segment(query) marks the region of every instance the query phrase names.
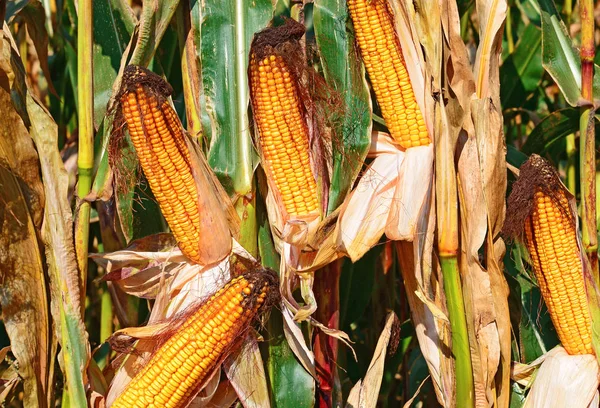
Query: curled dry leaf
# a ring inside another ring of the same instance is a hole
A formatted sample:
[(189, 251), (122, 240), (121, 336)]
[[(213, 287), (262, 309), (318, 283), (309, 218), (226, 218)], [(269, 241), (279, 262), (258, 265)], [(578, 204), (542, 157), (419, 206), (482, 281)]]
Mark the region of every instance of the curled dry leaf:
[(394, 324), (398, 325), (398, 319), (394, 312), (390, 312), (387, 316), (385, 326), (381, 333), (374, 352), (373, 357), (365, 375), (364, 379), (360, 380), (351, 390), (347, 401), (346, 408), (359, 408), (376, 407), (384, 372), (384, 364)]
[[(3, 322), (12, 345), (12, 352), (18, 363), (18, 376), (23, 379), (24, 393), (23, 404), (34, 406), (45, 406), (47, 395), (51, 395), (50, 371), (52, 358), (51, 343), (52, 335), (51, 331), (43, 253), (38, 241), (37, 232), (41, 226), (44, 197), (43, 185), (39, 176), (40, 168), (37, 155), (31, 138), (21, 118), (14, 109), (10, 95), (5, 89), (0, 89), (0, 113), (7, 122), (0, 128), (0, 185), (2, 189), (0, 200), (0, 270), (0, 300)], [(7, 388), (14, 383), (8, 380)], [(3, 37), (4, 45), (8, 45)]]

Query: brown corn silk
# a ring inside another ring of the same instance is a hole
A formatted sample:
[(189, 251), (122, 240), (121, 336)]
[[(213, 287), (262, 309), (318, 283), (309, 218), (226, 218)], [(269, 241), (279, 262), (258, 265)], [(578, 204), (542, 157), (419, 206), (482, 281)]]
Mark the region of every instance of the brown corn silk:
[(186, 141), (186, 136), (179, 118), (167, 99), (172, 92), (171, 86), (159, 76), (142, 67), (131, 65), (125, 68), (120, 92), (118, 96), (121, 109), (119, 113), (125, 121), (142, 169), (165, 218), (183, 253), (194, 262), (202, 262), (199, 252), (200, 232), (200, 215), (198, 207), (198, 192), (192, 171), (190, 154)]
[(528, 161), (521, 167), (519, 179), (514, 185), (508, 200), (507, 214), (510, 216), (504, 228), (505, 234), (523, 240), (530, 254), (534, 273), (562, 345), (569, 354), (592, 354), (591, 316), (588, 307), (584, 278), (584, 261), (577, 237), (576, 216), (568, 201), (572, 196), (561, 182), (556, 170), (538, 155), (532, 155)]
[(257, 315), (264, 312), (278, 300), (278, 284), (276, 275), (271, 271), (260, 269), (234, 278), (205, 302), (182, 323), (175, 331), (154, 353), (148, 362), (135, 376), (111, 406), (113, 408), (154, 407), (185, 407), (197, 393), (213, 371), (234, 348)]
[(347, 0), (348, 7), (363, 60), (384, 119), (391, 135), (401, 147), (406, 148), (427, 145), (431, 142), (421, 111), (416, 101), (413, 88), (406, 67), (401, 47), (394, 29), (394, 22), (391, 10), (386, 0)]
[(289, 59), (299, 55), (300, 46), (299, 40), (304, 34), (304, 26), (290, 19), (284, 26), (268, 28), (256, 34), (251, 46), (249, 72), (251, 101), (259, 148), (265, 172), (288, 215), (293, 217), (318, 214), (320, 210), (316, 179), (311, 168), (308, 124), (299, 89), (299, 74)]

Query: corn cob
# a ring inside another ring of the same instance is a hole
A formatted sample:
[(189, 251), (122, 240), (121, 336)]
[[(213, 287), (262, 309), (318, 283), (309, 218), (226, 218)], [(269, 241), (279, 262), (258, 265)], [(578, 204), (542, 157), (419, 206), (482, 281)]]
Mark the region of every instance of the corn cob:
[(149, 361), (135, 376), (111, 406), (115, 408), (150, 407), (184, 407), (195, 396), (203, 382), (237, 343), (242, 333), (256, 316), (276, 301), (278, 293), (277, 278), (273, 273), (263, 270), (256, 272), (250, 272), (233, 279), (204, 303), (176, 331), (152, 356)]
[(172, 91), (171, 87), (159, 76), (139, 66), (128, 66), (123, 75), (123, 84), (120, 96), (120, 106), (142, 169), (165, 217), (183, 253), (194, 262), (200, 262), (198, 249), (200, 237), (199, 230), (200, 215), (198, 208), (198, 194), (190, 163), (190, 155), (186, 142), (183, 128), (175, 112), (166, 99)]
[(562, 184), (555, 170), (539, 156), (534, 155), (521, 167), (519, 180), (514, 186), (508, 202), (507, 213), (514, 216), (508, 229), (510, 235), (522, 235), (530, 254), (535, 276), (562, 345), (569, 354), (592, 354), (591, 318), (585, 288), (583, 259), (577, 236), (575, 215), (569, 204), (569, 193)]
[[(266, 173), (273, 180), (287, 213), (292, 216), (319, 213), (319, 204), (316, 180), (311, 168), (309, 153), (309, 134), (297, 87), (297, 78), (285, 59), (279, 52), (275, 43), (262, 46), (258, 46), (263, 38), (271, 36), (280, 28), (268, 28), (256, 35), (251, 51), (249, 72), (253, 113), (258, 133), (259, 145)], [(281, 44), (285, 44), (288, 39), (282, 36)], [(303, 35), (303, 30), (297, 33)]]
[(430, 140), (426, 126), (414, 94), (399, 41), (394, 30), (393, 19), (386, 0), (348, 0), (348, 7), (363, 60), (383, 116), (391, 135), (403, 148), (407, 148), (429, 144)]

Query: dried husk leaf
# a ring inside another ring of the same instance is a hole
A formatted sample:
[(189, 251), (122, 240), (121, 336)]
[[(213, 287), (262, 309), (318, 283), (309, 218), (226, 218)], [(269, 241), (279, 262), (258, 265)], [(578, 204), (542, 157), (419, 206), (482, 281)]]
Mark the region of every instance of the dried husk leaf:
[(234, 404), (238, 397), (235, 391), (228, 380), (224, 380), (219, 383), (217, 388), (209, 401), (201, 397), (196, 397), (196, 399), (190, 404), (188, 408), (213, 408), (230, 407)]
[(246, 336), (244, 342), (244, 346), (239, 348), (237, 351), (226, 359), (223, 365), (224, 371), (244, 408), (270, 408), (269, 390), (267, 384), (267, 378), (264, 370), (264, 366), (258, 345), (256, 334), (251, 331)]
[[(476, 86), (470, 67), (465, 46), (460, 36), (460, 26), (456, 4), (444, 3), (445, 10), (441, 15), (449, 58), (445, 65), (452, 64), (452, 75), (449, 79), (449, 85), (456, 98), (448, 103), (448, 123), (458, 135), (458, 184), (461, 226), (461, 247), (460, 266), (463, 279), (463, 287), (475, 383), (476, 406), (487, 406), (495, 401), (507, 407), (509, 390), (510, 326), (506, 296), (507, 287), (502, 274), (501, 263), (504, 247), (498, 240), (499, 226), (504, 216), (504, 210), (502, 186), (506, 186), (506, 170), (499, 170), (499, 161), (504, 161), (498, 140), (502, 137), (498, 125), (499, 112), (495, 109), (486, 111), (471, 102), (476, 96)], [(478, 250), (486, 244), (487, 270), (480, 264)], [(494, 79), (494, 71), (486, 67), (489, 73), (488, 79)], [(496, 115), (487, 122), (482, 118), (489, 114)], [(487, 185), (496, 192), (486, 194)], [(487, 38), (485, 47), (491, 47)], [(490, 147), (481, 148), (489, 143)]]
[(289, 307), (282, 307), (282, 313), (284, 320), (284, 334), (289, 347), (302, 365), (311, 376), (316, 379), (317, 377), (315, 369), (315, 361), (313, 352), (308, 349), (301, 330), (298, 324), (294, 320), (293, 315)]
[(480, 157), (480, 165), (488, 219), (488, 232), (485, 243), (487, 259), (487, 269), (489, 276), (496, 317), (500, 357), (500, 362), (497, 373), (493, 370), (488, 371), (490, 376), (495, 376), (497, 396), (488, 399), (497, 399), (498, 406), (506, 408), (509, 404), (510, 390), (511, 328), (507, 298), (510, 292), (504, 274), (503, 260), (505, 252), (505, 245), (500, 235), (505, 217), (505, 197), (507, 185), (507, 176), (505, 160), (506, 152), (500, 96), (499, 66), (501, 62), (503, 27), (509, 4), (504, 0), (477, 0), (476, 5), (480, 27), (480, 44), (478, 48), (474, 70), (477, 78), (477, 95), (480, 99), (472, 102), (471, 108)]
[(392, 240), (412, 241), (417, 233), (417, 226), (431, 195), (432, 191), (434, 146), (430, 145), (415, 147), (407, 150), (398, 176), (399, 184), (396, 188), (387, 221), (385, 231), (386, 237)]
[(569, 355), (562, 347), (558, 346), (547, 353), (543, 362), (537, 372), (524, 406), (526, 408), (553, 407), (588, 408), (596, 397), (598, 387), (600, 383), (600, 368), (594, 355)]
[(380, 335), (370, 364), (365, 375), (364, 379), (360, 380), (351, 390), (347, 401), (346, 408), (372, 407), (376, 407), (384, 371), (385, 358), (387, 351), (394, 324), (398, 324), (398, 319), (394, 312), (390, 312), (387, 317), (385, 325)]

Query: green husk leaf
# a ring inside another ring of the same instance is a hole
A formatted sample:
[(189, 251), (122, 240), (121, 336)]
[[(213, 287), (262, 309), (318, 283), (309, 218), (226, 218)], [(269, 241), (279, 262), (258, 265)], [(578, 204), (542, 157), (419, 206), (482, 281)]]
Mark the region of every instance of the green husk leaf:
[(372, 123), (371, 118), (372, 107), (363, 65), (359, 57), (353, 33), (349, 31), (346, 21), (349, 18), (345, 0), (317, 0), (314, 4), (313, 20), (316, 40), (324, 70), (325, 79), (332, 89), (342, 97), (343, 110), (332, 119), (334, 124), (334, 149), (332, 181), (329, 194), (328, 213), (334, 211), (342, 202), (349, 191), (361, 168), (370, 144)]

